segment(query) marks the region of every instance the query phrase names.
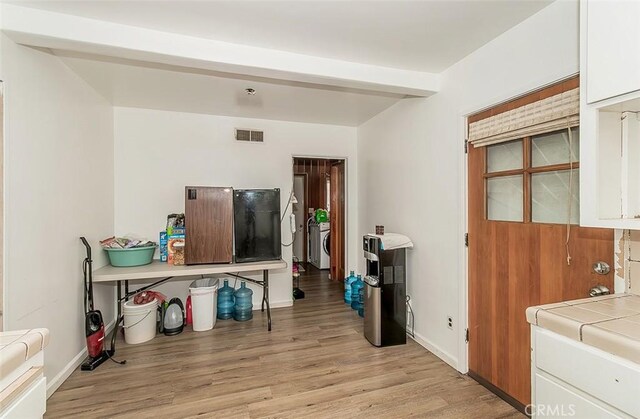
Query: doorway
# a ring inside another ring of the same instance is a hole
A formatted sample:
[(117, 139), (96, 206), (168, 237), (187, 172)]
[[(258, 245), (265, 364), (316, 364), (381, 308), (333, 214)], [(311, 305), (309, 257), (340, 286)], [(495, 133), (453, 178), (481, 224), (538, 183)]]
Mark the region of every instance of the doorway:
[[(296, 228), (297, 232), (293, 245), (294, 263), (298, 263), (302, 279), (313, 278), (323, 280), (343, 280), (345, 271), (346, 215), (345, 205), (346, 191), (345, 159), (308, 158), (294, 157), (293, 162), (293, 183), (297, 204), (293, 204), (293, 212), (296, 217)], [(317, 210), (326, 211), (327, 216), (326, 220), (316, 221)]]
[[(603, 261), (613, 266), (613, 230), (579, 227), (579, 182), (579, 146), (578, 129), (574, 127), (533, 135), (484, 146), (468, 146), (468, 244), (469, 250), (468, 297), (468, 351), (469, 375), (521, 410), (530, 403), (531, 386), (530, 369), (530, 328), (525, 317), (526, 307), (588, 297), (590, 288), (601, 283), (613, 291), (613, 271), (607, 275), (596, 275), (591, 268), (595, 262)], [(506, 104), (469, 117), (469, 124), (512, 108)], [(532, 101), (545, 96), (545, 90), (533, 94)], [(553, 94), (561, 88), (556, 85), (549, 88)], [(517, 100), (526, 103), (527, 96)], [(576, 88), (577, 79), (569, 87)]]

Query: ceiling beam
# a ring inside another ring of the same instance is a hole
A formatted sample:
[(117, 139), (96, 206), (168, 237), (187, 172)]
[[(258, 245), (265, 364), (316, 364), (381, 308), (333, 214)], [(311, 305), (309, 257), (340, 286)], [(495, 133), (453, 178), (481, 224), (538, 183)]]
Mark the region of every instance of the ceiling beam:
[(430, 96), (438, 91), (440, 82), (438, 74), (384, 67), (255, 47), (142, 28), (104, 21), (5, 4), (1, 4), (0, 27), (14, 42), (25, 45), (130, 59), (135, 60), (263, 78), (290, 81), (350, 89), (416, 96)]

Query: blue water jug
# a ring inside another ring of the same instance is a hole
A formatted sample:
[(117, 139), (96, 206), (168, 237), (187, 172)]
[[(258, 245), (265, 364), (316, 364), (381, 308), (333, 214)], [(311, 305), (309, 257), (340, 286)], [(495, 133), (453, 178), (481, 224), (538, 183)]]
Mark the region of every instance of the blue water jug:
[(364, 317), (364, 294), (365, 290), (364, 286), (360, 288), (359, 295), (359, 306), (357, 310), (360, 317)]
[(355, 281), (351, 285), (351, 294), (352, 298), (351, 307), (352, 309), (357, 310), (363, 305), (360, 300), (360, 290), (364, 287), (364, 283), (361, 278), (361, 275), (358, 275)]
[(217, 313), (218, 319), (229, 319), (233, 317), (235, 301), (234, 294), (234, 288), (230, 287), (227, 280), (225, 278), (224, 282), (224, 286), (218, 290)]
[(235, 296), (234, 319), (237, 321), (246, 321), (252, 319), (252, 299), (253, 291), (246, 287), (246, 283), (242, 280), (240, 288), (236, 290), (234, 296)]
[(344, 294), (344, 302), (351, 305), (352, 299), (351, 285), (356, 279), (355, 273), (354, 271), (350, 271), (350, 273), (348, 277), (344, 280), (345, 293)]

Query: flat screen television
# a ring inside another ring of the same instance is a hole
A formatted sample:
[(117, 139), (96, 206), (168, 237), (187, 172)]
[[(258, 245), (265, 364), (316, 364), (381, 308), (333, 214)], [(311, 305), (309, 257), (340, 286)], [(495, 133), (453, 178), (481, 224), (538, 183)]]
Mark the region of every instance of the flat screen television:
[(236, 189), (234, 193), (233, 205), (234, 209), (234, 227), (235, 259), (236, 263), (276, 260), (281, 259), (281, 226), (280, 203), (280, 189)]

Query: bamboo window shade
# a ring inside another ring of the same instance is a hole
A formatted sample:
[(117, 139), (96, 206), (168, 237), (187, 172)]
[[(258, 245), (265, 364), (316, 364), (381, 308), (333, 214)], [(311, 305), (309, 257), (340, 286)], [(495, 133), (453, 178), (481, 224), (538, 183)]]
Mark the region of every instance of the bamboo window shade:
[(478, 121), (469, 124), (469, 142), (475, 147), (481, 147), (545, 133), (579, 125), (579, 89), (575, 88), (566, 91)]

